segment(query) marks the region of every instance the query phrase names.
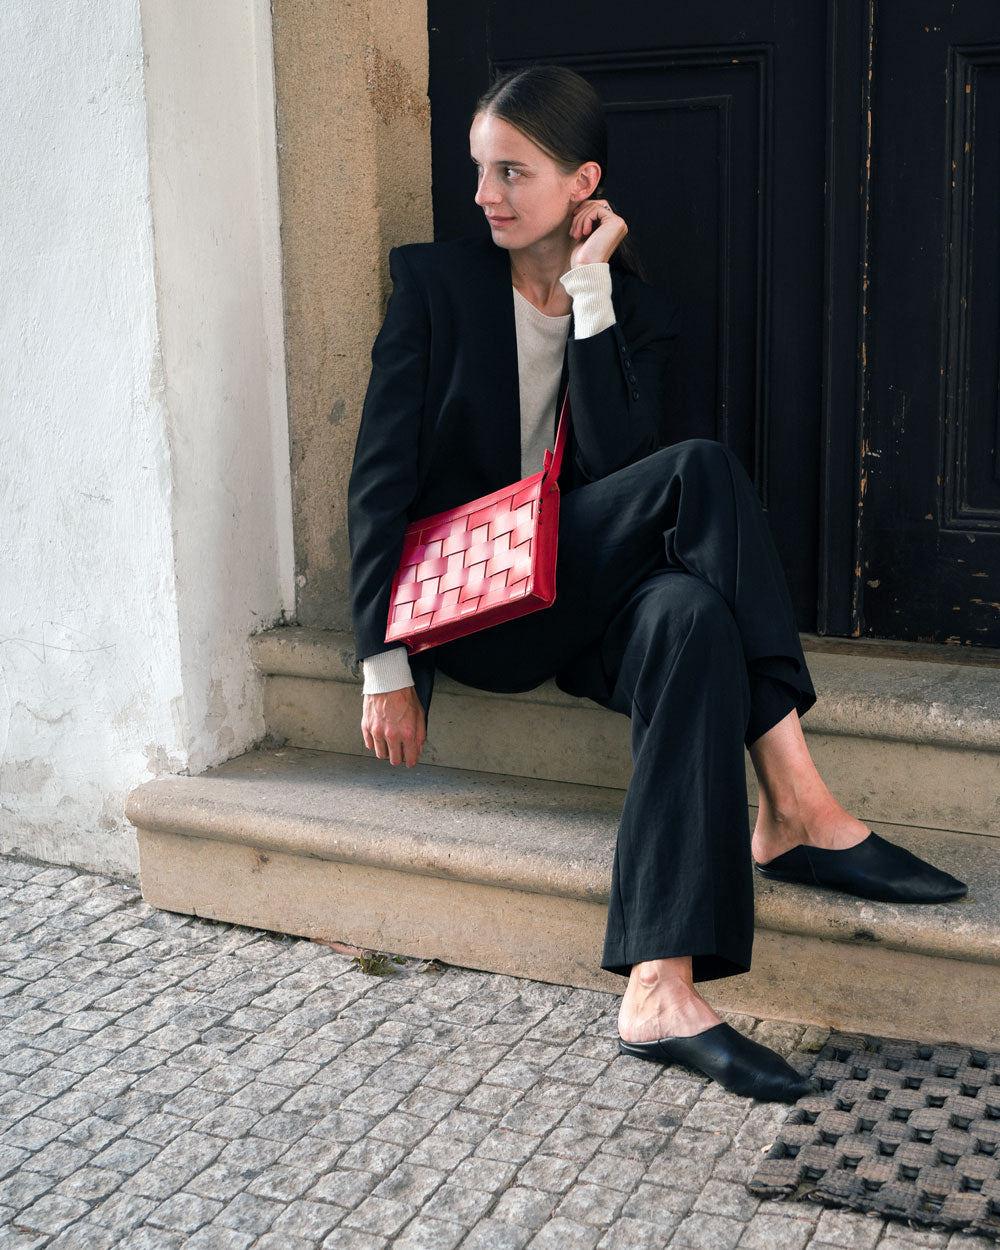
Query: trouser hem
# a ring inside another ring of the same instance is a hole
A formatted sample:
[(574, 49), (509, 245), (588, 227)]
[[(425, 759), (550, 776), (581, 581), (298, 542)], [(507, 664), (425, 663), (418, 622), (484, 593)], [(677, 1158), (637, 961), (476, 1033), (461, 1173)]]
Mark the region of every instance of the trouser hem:
[(627, 941), (606, 941), (601, 962), (601, 969), (628, 978), (633, 964), (660, 959), (691, 957), (694, 981), (699, 982), (715, 980), (749, 972), (751, 964), (752, 938), (745, 944), (728, 944), (724, 950), (713, 949), (711, 944), (690, 942), (682, 940), (666, 941), (662, 936), (638, 934)]

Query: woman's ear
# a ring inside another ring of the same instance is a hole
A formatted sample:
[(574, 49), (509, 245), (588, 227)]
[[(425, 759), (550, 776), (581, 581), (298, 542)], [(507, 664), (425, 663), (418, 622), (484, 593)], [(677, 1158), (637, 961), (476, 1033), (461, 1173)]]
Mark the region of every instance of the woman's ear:
[(600, 165), (596, 162), (586, 162), (576, 171), (574, 189), (572, 195), (573, 200), (580, 203), (592, 197), (601, 182), (602, 172)]

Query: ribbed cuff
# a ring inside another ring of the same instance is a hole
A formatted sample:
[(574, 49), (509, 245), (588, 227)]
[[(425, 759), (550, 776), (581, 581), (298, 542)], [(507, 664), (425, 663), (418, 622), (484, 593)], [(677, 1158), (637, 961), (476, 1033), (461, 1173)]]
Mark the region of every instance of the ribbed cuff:
[(398, 647), (391, 650), (368, 657), (363, 660), (364, 685), (363, 694), (376, 694), (387, 693), (415, 685), (408, 660), (408, 653), (405, 647)]
[(609, 264), (605, 262), (596, 262), (571, 269), (560, 278), (560, 282), (573, 300), (574, 338), (579, 340), (595, 336), (615, 323), (616, 316), (611, 297), (612, 288)]

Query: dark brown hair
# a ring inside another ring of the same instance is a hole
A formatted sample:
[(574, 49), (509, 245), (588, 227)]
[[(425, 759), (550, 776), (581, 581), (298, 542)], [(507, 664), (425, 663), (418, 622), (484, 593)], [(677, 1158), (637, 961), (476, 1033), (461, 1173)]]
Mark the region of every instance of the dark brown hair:
[[(604, 185), (608, 170), (608, 149), (607, 126), (603, 106), (595, 90), (582, 76), (563, 66), (536, 65), (499, 76), (477, 101), (476, 114), (487, 113), (512, 125), (551, 157), (568, 173), (591, 161), (600, 165), (602, 176), (593, 196), (605, 198)], [(642, 277), (641, 263), (627, 237), (614, 252), (611, 264)]]

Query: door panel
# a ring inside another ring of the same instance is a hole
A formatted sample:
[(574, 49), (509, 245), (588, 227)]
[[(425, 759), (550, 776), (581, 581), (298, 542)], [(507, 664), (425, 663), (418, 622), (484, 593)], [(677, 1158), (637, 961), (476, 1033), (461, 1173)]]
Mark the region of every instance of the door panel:
[(476, 96), (497, 69), (546, 60), (569, 64), (591, 81), (607, 106), (612, 143), (607, 193), (628, 221), (651, 280), (681, 307), (683, 328), (673, 387), (664, 421), (665, 442), (696, 435), (720, 438), (733, 447), (755, 480), (786, 568), (802, 628), (815, 628), (823, 309), (825, 14), (791, 0), (723, 0), (710, 6), (655, 6), (623, 0), (609, 24), (607, 6), (555, 0), (544, 6), (520, 0), (465, 6), (430, 0), (435, 230), (438, 237), (483, 231), (467, 149), (467, 129)]
[(1000, 403), (1000, 211), (1000, 17), (994, 5), (960, 0), (882, 0), (877, 9), (873, 75), (872, 203), (867, 412), (863, 448), (862, 595), (864, 631), (879, 636), (1000, 646)]
[[(664, 442), (697, 435), (726, 441), (756, 477), (765, 505), (767, 501), (766, 455), (767, 435), (766, 373), (759, 367), (760, 339), (768, 329), (756, 302), (767, 286), (765, 242), (759, 206), (766, 203), (767, 153), (762, 131), (767, 98), (764, 88), (770, 61), (766, 52), (734, 54), (721, 49), (709, 53), (665, 56), (653, 64), (577, 63), (607, 102), (610, 148), (614, 155), (608, 193), (625, 216), (652, 283), (668, 293), (681, 307), (685, 342), (674, 363), (675, 389), (664, 419)], [(754, 309), (755, 317), (741, 317), (737, 311)], [(619, 173), (623, 192), (616, 193)]]

